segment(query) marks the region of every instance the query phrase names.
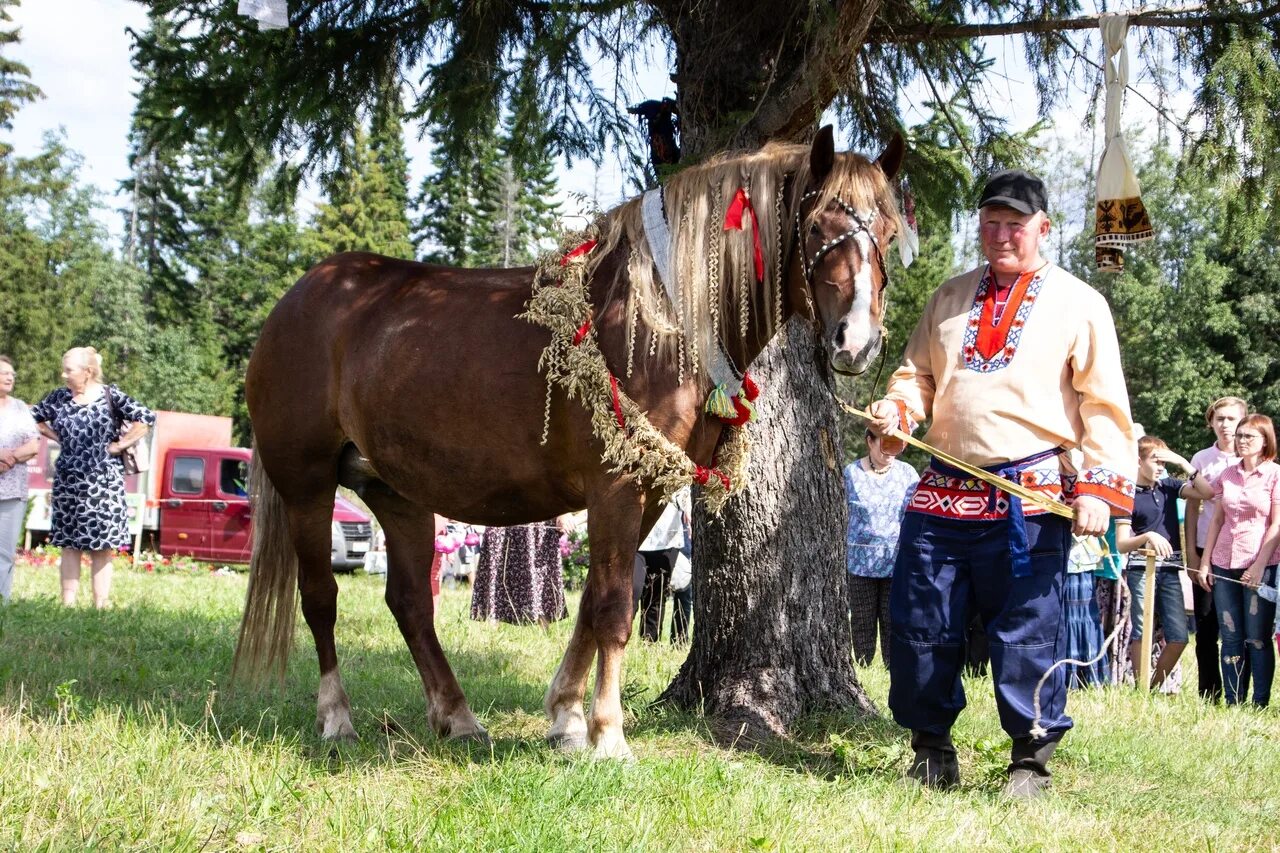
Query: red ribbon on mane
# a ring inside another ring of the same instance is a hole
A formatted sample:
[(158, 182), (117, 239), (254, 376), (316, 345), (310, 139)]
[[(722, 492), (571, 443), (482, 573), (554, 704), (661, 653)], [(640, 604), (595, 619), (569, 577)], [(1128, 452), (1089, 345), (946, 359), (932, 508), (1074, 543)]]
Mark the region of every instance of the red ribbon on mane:
[(625, 429), (625, 421), (620, 401), (618, 380), (613, 374), (609, 374), (612, 396), (612, 401), (615, 417), (620, 429)]
[(562, 266), (567, 266), (570, 261), (576, 258), (586, 254), (596, 247), (597, 241), (593, 239), (581, 244), (563, 256), (560, 262)]
[(757, 281), (762, 283), (764, 279), (764, 263), (758, 218), (750, 197), (745, 188), (739, 187), (726, 211), (724, 222), (724, 230), (741, 230), (745, 228), (745, 214), (749, 214), (753, 232), (754, 265)]

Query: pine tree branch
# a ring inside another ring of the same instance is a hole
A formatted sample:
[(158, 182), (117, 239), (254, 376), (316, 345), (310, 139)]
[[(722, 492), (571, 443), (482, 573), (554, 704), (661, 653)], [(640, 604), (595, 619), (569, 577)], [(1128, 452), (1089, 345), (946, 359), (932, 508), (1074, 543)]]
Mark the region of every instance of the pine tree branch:
[[(917, 43), (925, 41), (959, 40), (982, 37), (1097, 29), (1102, 15), (1090, 15), (1073, 18), (1060, 19), (1036, 18), (1004, 22), (976, 24), (923, 24), (909, 28), (891, 27), (872, 27), (867, 34), (867, 41), (875, 43)], [(1198, 5), (1138, 11), (1129, 16), (1130, 27), (1177, 28), (1196, 28), (1215, 23), (1262, 20), (1280, 13), (1280, 3), (1275, 3), (1256, 12), (1251, 9), (1257, 3), (1241, 2), (1235, 10), (1213, 9), (1206, 5)]]

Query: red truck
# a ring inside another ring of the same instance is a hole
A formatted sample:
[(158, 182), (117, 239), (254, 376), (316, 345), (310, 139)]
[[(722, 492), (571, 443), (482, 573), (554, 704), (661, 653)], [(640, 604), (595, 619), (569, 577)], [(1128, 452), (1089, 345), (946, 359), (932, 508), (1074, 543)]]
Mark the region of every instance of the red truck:
[[(150, 437), (150, 448), (143, 451), (151, 461), (150, 471), (124, 478), (130, 513), (130, 531), (143, 548), (171, 556), (185, 556), (216, 563), (248, 563), (251, 545), (251, 512), (245, 487), (252, 450), (231, 446), (231, 418), (157, 410), (157, 423)], [(351, 570), (362, 564), (372, 538), (371, 519), (344, 498), (335, 495), (331, 554), (335, 570)], [(30, 507), (27, 525), (27, 545), (48, 535), (50, 511), (49, 498), (58, 446), (41, 438), (39, 452), (29, 465)]]

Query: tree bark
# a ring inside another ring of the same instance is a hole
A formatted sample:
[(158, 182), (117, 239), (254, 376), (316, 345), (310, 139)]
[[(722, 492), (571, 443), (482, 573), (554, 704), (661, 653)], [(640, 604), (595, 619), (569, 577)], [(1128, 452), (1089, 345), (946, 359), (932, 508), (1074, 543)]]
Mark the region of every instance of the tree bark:
[(815, 364), (816, 342), (812, 326), (794, 317), (751, 368), (761, 385), (758, 421), (750, 426), (753, 440), (748, 487), (728, 503), (721, 518), (713, 518), (697, 507), (694, 514), (694, 629), (690, 654), (678, 675), (659, 700), (703, 711), (713, 719), (713, 729), (724, 742), (750, 746), (785, 734), (799, 715), (818, 709), (875, 710), (861, 687), (852, 662), (845, 582), (845, 529), (847, 516), (840, 465), (840, 443), (830, 374)]
[(803, 3), (780, 3), (775, 0), (651, 0), (651, 4), (670, 30), (676, 50), (676, 80), (681, 114), (681, 146), (687, 160), (696, 160), (722, 150), (755, 148), (771, 140), (799, 141), (812, 135), (822, 114), (841, 88), (857, 76), (857, 54), (881, 4), (881, 0), (840, 0), (829, 7), (813, 7)]

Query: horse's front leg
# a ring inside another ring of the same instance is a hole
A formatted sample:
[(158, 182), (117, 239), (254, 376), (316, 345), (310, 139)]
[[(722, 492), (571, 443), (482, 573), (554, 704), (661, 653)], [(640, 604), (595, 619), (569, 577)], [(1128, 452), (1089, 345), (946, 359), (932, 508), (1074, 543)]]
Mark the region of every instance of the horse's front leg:
[(587, 610), (591, 586), (589, 582), (583, 596), (574, 630), (562, 661), (549, 687), (544, 700), (544, 709), (551, 722), (547, 737), (548, 744), (558, 751), (573, 752), (589, 747), (587, 722), (583, 710), (587, 676), (596, 652), (596, 642), (588, 620), (584, 615)]
[(663, 508), (655, 499), (646, 506), (643, 497), (629, 484), (618, 484), (608, 499), (592, 503), (589, 508), (588, 521), (591, 546), (591, 566), (580, 610), (580, 622), (584, 621), (595, 641), (597, 670), (593, 697), (587, 716), (587, 736), (597, 758), (629, 760), (632, 754), (624, 736), (621, 697), (623, 656), (631, 633), (634, 610), (633, 579), (635, 555), (643, 532), (651, 526)]

